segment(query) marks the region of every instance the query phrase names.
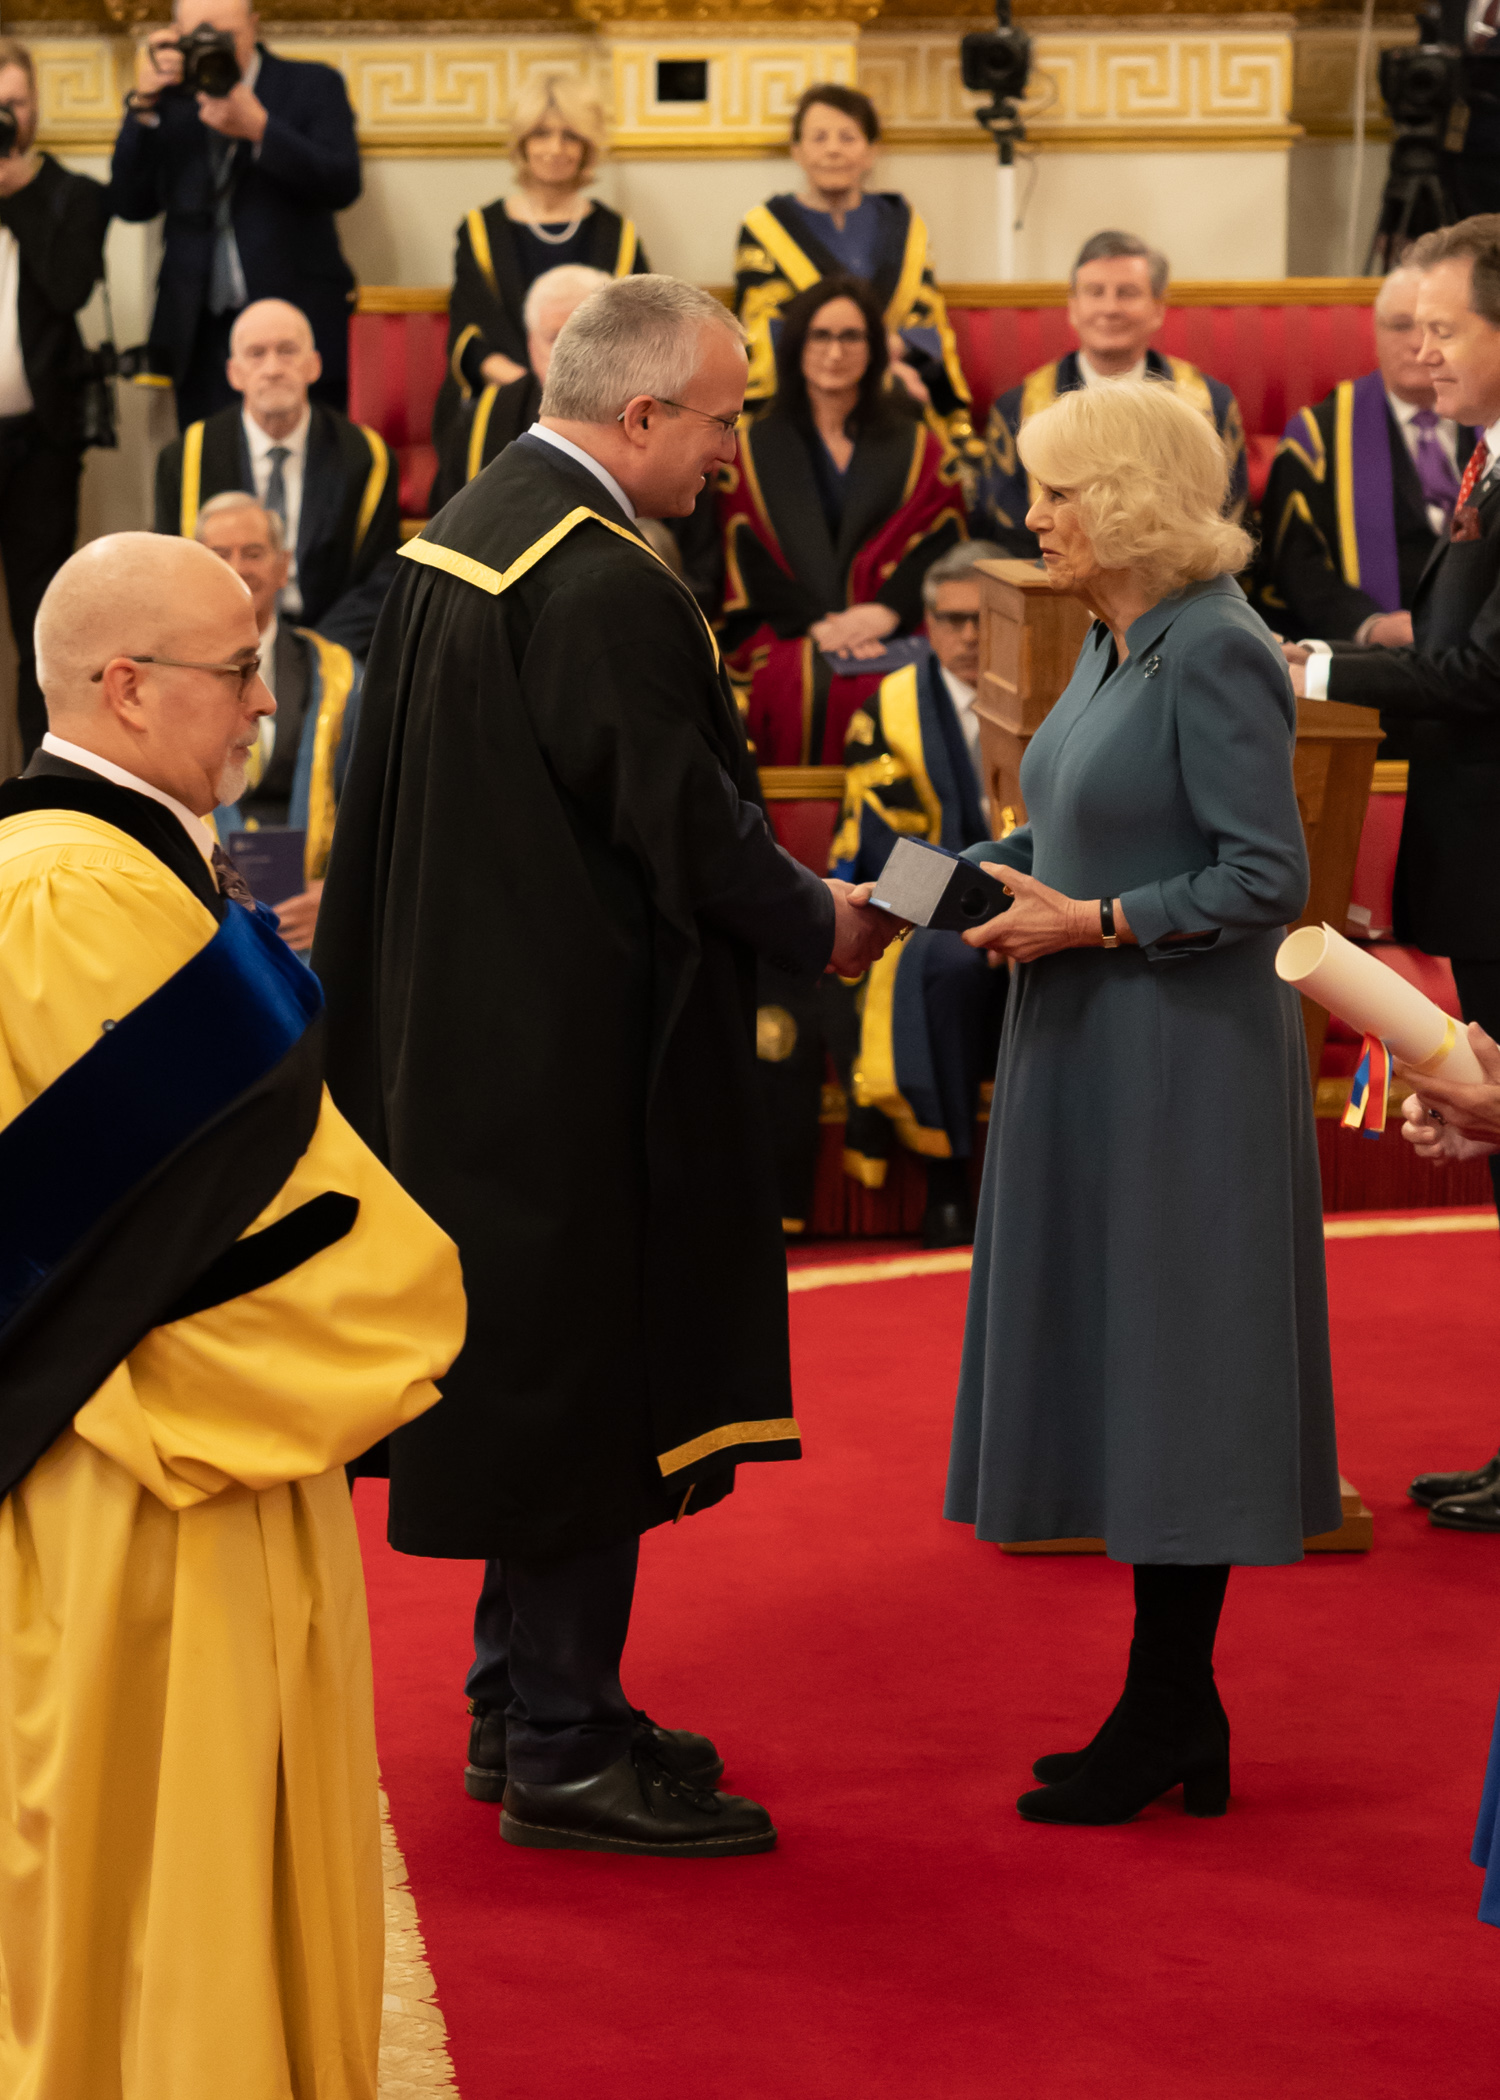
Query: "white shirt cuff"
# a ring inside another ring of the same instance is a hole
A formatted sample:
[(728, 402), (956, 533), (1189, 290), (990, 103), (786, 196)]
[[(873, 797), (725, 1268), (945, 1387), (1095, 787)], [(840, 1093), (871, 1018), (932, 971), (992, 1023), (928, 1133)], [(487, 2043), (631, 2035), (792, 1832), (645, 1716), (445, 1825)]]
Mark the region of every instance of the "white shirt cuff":
[(1326, 644), (1306, 644), (1316, 650), (1303, 667), (1304, 679), (1304, 696), (1311, 700), (1325, 701), (1329, 698), (1328, 689), (1332, 655)]

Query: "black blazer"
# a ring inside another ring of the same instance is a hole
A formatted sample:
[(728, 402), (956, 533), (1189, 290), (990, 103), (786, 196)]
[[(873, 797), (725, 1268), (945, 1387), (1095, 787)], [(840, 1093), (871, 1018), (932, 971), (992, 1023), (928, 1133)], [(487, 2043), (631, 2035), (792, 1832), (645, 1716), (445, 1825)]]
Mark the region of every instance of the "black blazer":
[(1500, 476), (1494, 476), (1478, 495), (1479, 539), (1439, 543), (1419, 582), (1412, 607), (1415, 647), (1337, 650), (1330, 668), (1329, 698), (1379, 708), (1392, 739), (1387, 752), (1410, 757), (1409, 785), (1395, 887), (1394, 913), (1397, 938), (1435, 954), (1466, 960), (1500, 960)]
[(79, 407), (83, 348), (74, 315), (88, 300), (103, 270), (103, 244), (109, 216), (109, 191), (91, 178), (68, 171), (49, 155), (43, 155), (40, 171), (24, 189), (0, 200), (0, 223), (15, 235), (20, 253), (18, 325), (22, 357), (38, 423), (45, 437), (58, 445), (73, 446), (80, 442)]
[[(395, 575), (400, 533), (398, 477), (383, 440), (324, 404), (312, 404), (298, 528), (297, 579), (304, 607), (297, 619), (364, 659), (387, 591)], [(156, 472), (155, 529), (161, 533), (191, 535), (201, 505), (218, 493), (255, 488), (240, 410), (236, 404), (192, 426), (159, 454)], [(190, 439), (199, 463), (184, 492), (184, 461), (189, 459)]]
[[(340, 249), (334, 214), (354, 203), (362, 187), (354, 119), (341, 74), (329, 66), (280, 58), (262, 48), (254, 92), (268, 111), (268, 126), (258, 149), (240, 141), (234, 157), (232, 217), (249, 301), (276, 296), (300, 308), (311, 323), (325, 371), (314, 393), (342, 402), (347, 392), (347, 325), (355, 279)], [(150, 339), (176, 384), (185, 377), (208, 291), (214, 246), (214, 177), (210, 149), (220, 139), (198, 120), (195, 97), (176, 87), (160, 95), (155, 126), (127, 114), (115, 144), (110, 195), (114, 216), (138, 223), (166, 214), (165, 243)]]

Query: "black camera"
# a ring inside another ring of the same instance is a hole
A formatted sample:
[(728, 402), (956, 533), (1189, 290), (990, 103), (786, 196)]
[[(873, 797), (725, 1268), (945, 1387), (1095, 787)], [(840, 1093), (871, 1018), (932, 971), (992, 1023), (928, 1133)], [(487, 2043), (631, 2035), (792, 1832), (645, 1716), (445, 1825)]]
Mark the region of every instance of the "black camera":
[(989, 104), (976, 112), (977, 121), (990, 132), (998, 147), (1002, 164), (1011, 164), (1015, 143), (1025, 136), (1017, 106), (1029, 79), (1032, 49), (1030, 36), (1011, 21), (1010, 0), (996, 0), (996, 28), (965, 33), (961, 45), (962, 78), (965, 89), (989, 95)]
[(1415, 46), (1390, 46), (1381, 52), (1379, 62), (1379, 88), (1394, 125), (1403, 129), (1430, 128), (1439, 138), (1446, 129), (1449, 112), (1458, 94), (1461, 59), (1459, 54), (1425, 42)]
[(190, 91), (218, 99), (228, 95), (242, 77), (233, 35), (204, 23), (176, 41), (175, 48), (181, 53), (183, 64), (183, 86)]
[(118, 351), (112, 340), (105, 340), (92, 350), (85, 351), (78, 372), (78, 441), (84, 448), (115, 449), (119, 443), (114, 384), (118, 380), (165, 387), (171, 384), (170, 374), (162, 360), (162, 354), (145, 344)]

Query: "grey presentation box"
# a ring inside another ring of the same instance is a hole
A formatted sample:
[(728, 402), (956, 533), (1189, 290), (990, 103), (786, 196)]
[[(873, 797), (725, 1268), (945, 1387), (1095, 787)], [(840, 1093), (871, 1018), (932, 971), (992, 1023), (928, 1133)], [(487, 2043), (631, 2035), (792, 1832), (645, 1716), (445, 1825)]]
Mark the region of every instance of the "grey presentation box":
[(1001, 883), (970, 862), (914, 839), (898, 839), (875, 885), (872, 904), (914, 925), (962, 932), (1006, 910), (1012, 901)]

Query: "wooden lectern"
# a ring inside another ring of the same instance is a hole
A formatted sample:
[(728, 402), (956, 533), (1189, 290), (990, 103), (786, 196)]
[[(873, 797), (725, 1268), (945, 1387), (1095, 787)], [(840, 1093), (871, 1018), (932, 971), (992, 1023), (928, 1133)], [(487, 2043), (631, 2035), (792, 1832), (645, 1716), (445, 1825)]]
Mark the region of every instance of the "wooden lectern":
[[(1092, 617), (1078, 601), (1054, 594), (1044, 571), (1031, 563), (1002, 559), (978, 564), (981, 591), (980, 676), (974, 708), (980, 722), (984, 778), (997, 838), (1026, 819), (1018, 775), (1026, 747), (1067, 684)], [(1343, 931), (1381, 730), (1378, 712), (1335, 702), (1299, 702), (1293, 779), (1310, 862), (1310, 896), (1299, 924), (1328, 924)], [(1305, 1542), (1312, 1551), (1366, 1551), (1371, 1546), (1372, 1520), (1356, 1489), (1342, 1481), (1344, 1520), (1340, 1530)], [(1304, 998), (1303, 1013), (1314, 1088), (1327, 1024), (1325, 1009)], [(1007, 1544), (1002, 1550), (1012, 1553), (1103, 1552), (1103, 1540), (1070, 1539)]]
[[(980, 677), (974, 709), (980, 721), (984, 776), (997, 837), (1026, 819), (1018, 772), (1027, 746), (1067, 683), (1092, 618), (1079, 601), (1054, 593), (1044, 572), (1032, 563), (1005, 559), (978, 564), (981, 586)], [(1299, 701), (1293, 779), (1310, 861), (1310, 896), (1299, 924), (1328, 924), (1343, 932), (1381, 728), (1377, 711), (1339, 703)], [(1327, 1022), (1325, 1009), (1304, 998), (1303, 1007), (1311, 1073), (1316, 1081)]]

